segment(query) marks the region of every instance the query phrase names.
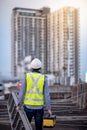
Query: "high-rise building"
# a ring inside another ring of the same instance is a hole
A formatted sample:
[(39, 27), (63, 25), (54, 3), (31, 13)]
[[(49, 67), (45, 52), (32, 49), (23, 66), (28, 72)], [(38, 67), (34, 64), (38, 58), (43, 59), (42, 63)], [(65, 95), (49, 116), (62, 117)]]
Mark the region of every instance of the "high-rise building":
[(48, 51), (47, 52), (48, 56), (47, 65), (48, 68), (47, 69), (48, 72), (53, 73), (56, 75), (59, 75), (61, 77), (71, 77), (77, 84), (77, 82), (79, 78), (79, 9), (78, 9), (71, 7), (65, 7), (53, 13), (49, 14), (48, 13), (47, 20), (47, 47)]
[(38, 10), (36, 9), (15, 8), (13, 9), (12, 20), (12, 68), (13, 74), (14, 76), (18, 76), (18, 67), (21, 66), (21, 62), (28, 56), (31, 56), (32, 59), (36, 57), (40, 59), (41, 60), (43, 64), (43, 68), (42, 72), (45, 73), (49, 73), (62, 77), (68, 77), (72, 78), (75, 83), (77, 83), (79, 79), (79, 69), (80, 71), (79, 64), (79, 9), (71, 7), (66, 7), (62, 8), (57, 11), (50, 13), (50, 8), (46, 7), (43, 8)]
[(11, 60), (12, 64), (12, 72), (13, 76), (19, 76), (18, 73), (18, 69), (20, 65), (21, 67), (21, 62), (23, 61), (26, 56), (30, 56), (32, 59), (35, 58), (39, 58), (42, 62), (44, 66), (42, 72), (46, 73), (47, 63), (45, 62), (47, 62), (46, 58), (47, 54), (46, 55), (47, 51), (47, 34), (46, 36), (47, 30), (46, 24), (47, 20), (46, 17), (49, 12), (50, 12), (50, 8), (42, 7), (44, 8), (38, 9), (40, 10), (34, 9), (18, 8), (14, 8), (12, 14), (12, 56)]

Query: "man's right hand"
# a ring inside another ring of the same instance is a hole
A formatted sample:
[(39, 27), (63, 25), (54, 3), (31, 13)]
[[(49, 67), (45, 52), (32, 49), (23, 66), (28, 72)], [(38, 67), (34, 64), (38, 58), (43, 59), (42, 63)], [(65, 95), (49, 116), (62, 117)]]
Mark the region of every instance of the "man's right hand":
[(48, 114), (51, 115), (52, 115), (52, 111), (50, 110), (48, 110)]

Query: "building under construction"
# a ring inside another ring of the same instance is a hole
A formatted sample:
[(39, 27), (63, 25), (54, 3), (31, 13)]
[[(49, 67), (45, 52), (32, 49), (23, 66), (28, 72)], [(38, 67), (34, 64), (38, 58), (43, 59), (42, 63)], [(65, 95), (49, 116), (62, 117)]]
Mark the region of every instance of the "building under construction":
[(22, 68), (22, 63), (23, 65), (25, 69), (25, 64), (21, 62), (23, 62), (23, 61), (25, 57), (30, 56), (31, 58), (32, 59), (36, 57), (40, 59), (43, 63), (43, 67), (42, 72), (46, 74), (53, 74), (60, 77), (70, 77), (72, 82), (73, 83), (77, 83), (79, 79), (80, 64), (79, 59), (79, 9), (71, 7), (65, 7), (56, 11), (52, 13), (50, 12), (50, 8), (46, 7), (44, 7), (38, 10), (36, 9), (14, 8), (12, 14), (12, 51), (11, 55), (12, 75), (15, 77), (19, 77), (24, 74), (23, 73)]

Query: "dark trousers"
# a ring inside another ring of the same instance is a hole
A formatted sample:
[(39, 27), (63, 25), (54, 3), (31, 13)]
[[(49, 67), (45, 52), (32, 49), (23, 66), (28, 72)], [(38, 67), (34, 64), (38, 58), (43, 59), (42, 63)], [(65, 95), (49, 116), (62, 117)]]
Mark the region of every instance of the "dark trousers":
[(35, 122), (36, 130), (42, 130), (43, 128), (43, 118), (44, 112), (43, 108), (41, 109), (30, 109), (24, 106), (24, 111), (25, 111), (29, 121), (31, 124), (32, 118), (33, 116), (35, 120)]

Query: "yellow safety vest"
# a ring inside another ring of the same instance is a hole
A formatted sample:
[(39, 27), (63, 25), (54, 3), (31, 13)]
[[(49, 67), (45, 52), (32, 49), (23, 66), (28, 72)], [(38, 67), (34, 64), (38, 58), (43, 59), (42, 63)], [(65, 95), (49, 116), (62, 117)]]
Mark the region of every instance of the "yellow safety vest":
[(24, 105), (35, 106), (43, 106), (44, 104), (44, 82), (45, 76), (39, 73), (31, 72), (32, 73), (27, 73), (26, 76), (26, 91), (24, 97)]

